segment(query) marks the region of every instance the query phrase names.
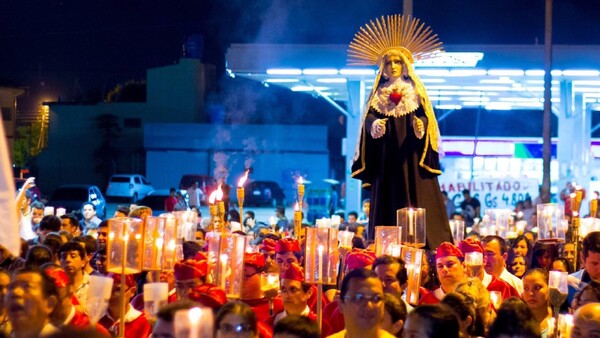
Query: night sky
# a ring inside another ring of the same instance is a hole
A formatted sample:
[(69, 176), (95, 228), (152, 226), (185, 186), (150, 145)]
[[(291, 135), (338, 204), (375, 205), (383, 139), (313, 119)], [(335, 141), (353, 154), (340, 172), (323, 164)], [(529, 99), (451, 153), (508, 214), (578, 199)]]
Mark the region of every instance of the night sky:
[[(0, 6), (0, 77), (29, 87), (29, 96), (19, 101), (21, 111), (35, 111), (38, 100), (56, 101), (59, 96), (65, 101), (98, 101), (116, 84), (132, 79), (143, 79), (147, 68), (175, 63), (182, 54), (182, 46), (185, 36), (196, 33), (204, 34), (204, 61), (216, 64), (221, 72), (224, 68), (224, 53), (229, 44), (259, 42), (282, 43), (348, 43), (359, 26), (377, 16), (402, 12), (402, 1), (296, 0), (205, 0), (158, 1), (150, 0), (1, 0)], [(525, 44), (544, 43), (544, 0), (414, 0), (413, 14), (431, 26), (445, 44)], [(554, 22), (553, 41), (557, 44), (600, 44), (600, 29), (597, 24), (600, 13), (600, 3), (596, 0), (554, 0)]]

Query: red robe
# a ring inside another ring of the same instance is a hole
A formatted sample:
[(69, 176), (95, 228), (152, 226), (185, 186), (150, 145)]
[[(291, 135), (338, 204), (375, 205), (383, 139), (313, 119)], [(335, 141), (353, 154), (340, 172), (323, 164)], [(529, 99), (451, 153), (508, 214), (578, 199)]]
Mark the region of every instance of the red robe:
[[(148, 338), (152, 332), (152, 328), (149, 323), (144, 314), (136, 310), (131, 306), (125, 317), (125, 327), (124, 338)], [(100, 319), (99, 323), (111, 332), (118, 336), (119, 323), (118, 319), (116, 320), (113, 319), (107, 314)]]
[[(70, 328), (77, 329), (86, 330), (91, 328), (91, 323), (88, 315), (80, 311), (76, 310), (74, 315), (69, 322), (62, 325)], [(95, 330), (101, 334), (107, 337), (112, 337), (108, 330), (101, 325), (100, 324), (96, 324)]]
[(511, 297), (515, 297), (519, 298), (520, 296), (515, 288), (509, 284), (505, 281), (498, 278), (494, 276), (491, 276), (491, 280), (488, 285), (485, 286), (488, 291), (498, 291), (502, 294), (502, 299), (504, 300)]
[[(307, 300), (307, 304), (313, 312), (317, 313), (317, 307), (318, 287), (314, 284), (310, 286), (313, 293), (312, 293), (311, 297)], [(322, 296), (322, 300), (323, 308), (324, 308), (330, 303), (328, 299), (325, 295), (325, 293), (324, 292)]]

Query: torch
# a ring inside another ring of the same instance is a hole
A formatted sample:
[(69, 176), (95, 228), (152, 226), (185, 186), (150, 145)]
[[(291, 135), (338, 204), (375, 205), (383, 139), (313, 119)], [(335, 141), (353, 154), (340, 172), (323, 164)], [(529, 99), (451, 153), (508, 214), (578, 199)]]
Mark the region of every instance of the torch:
[(222, 201), (223, 196), (223, 192), (221, 188), (221, 185), (219, 185), (217, 190), (216, 191), (216, 197), (218, 209), (217, 216), (218, 220), (219, 218), (220, 226), (220, 230), (223, 234), (225, 231), (225, 225), (226, 221), (225, 208), (223, 200)]
[(294, 210), (294, 219), (293, 217), (294, 225), (294, 233), (295, 237), (299, 240), (300, 239), (300, 235), (302, 224), (302, 212), (299, 206), (299, 203), (296, 203)]
[(240, 222), (243, 229), (244, 224), (243, 219), (244, 221), (243, 206), (245, 196), (244, 185), (246, 181), (248, 178), (249, 170), (246, 170), (244, 175), (242, 176), (238, 182), (237, 193), (238, 204), (239, 206)]
[(299, 210), (302, 211), (303, 209), (303, 199), (305, 192), (305, 188), (303, 182), (303, 178), (300, 176), (298, 180), (298, 188), (297, 186), (298, 192), (298, 198)]
[(570, 194), (571, 199), (572, 213), (572, 240), (574, 244), (574, 258), (575, 256), (574, 266), (576, 272), (578, 268), (578, 246), (579, 234), (580, 220), (579, 211), (583, 197), (583, 191), (581, 187), (575, 186), (576, 191)]
[(216, 223), (216, 219), (218, 214), (218, 208), (216, 204), (215, 205), (217, 195), (217, 191), (215, 189), (210, 195), (208, 200), (209, 202), (209, 212), (211, 216), (211, 220), (213, 231), (216, 231), (215, 227)]

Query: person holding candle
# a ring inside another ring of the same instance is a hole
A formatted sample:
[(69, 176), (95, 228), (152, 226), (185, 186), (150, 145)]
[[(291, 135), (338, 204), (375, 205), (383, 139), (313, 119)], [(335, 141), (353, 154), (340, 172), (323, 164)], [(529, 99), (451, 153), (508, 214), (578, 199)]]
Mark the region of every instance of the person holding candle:
[(269, 273), (275, 272), (279, 272), (278, 267), (276, 263), (276, 249), (277, 241), (273, 239), (269, 238), (264, 238), (259, 247), (259, 251), (264, 255), (266, 264), (266, 272)]
[(73, 242), (69, 242), (64, 244), (59, 248), (58, 253), (60, 260), (60, 264), (68, 276), (73, 290), (73, 292), (83, 311), (87, 310), (86, 305), (89, 286), (89, 275), (84, 270), (87, 260), (84, 248), (79, 243)]
[(467, 276), (465, 272), (466, 268), (464, 264), (464, 255), (459, 249), (459, 248), (448, 242), (443, 242), (437, 249), (435, 258), (437, 271), (440, 282), (440, 287), (424, 296), (420, 299), (419, 304), (436, 304), (443, 298), (445, 294), (454, 291), (458, 284), (467, 280)]
[(188, 298), (192, 301), (199, 303), (206, 307), (212, 308), (215, 312), (219, 310), (223, 305), (227, 303), (227, 297), (225, 291), (219, 287), (215, 285), (211, 284), (202, 284), (194, 287), (188, 295)]
[[(500, 292), (502, 299), (506, 299), (510, 297), (519, 297), (518, 291), (506, 282), (496, 277), (489, 274), (480, 266), (478, 275), (470, 276), (481, 280), (483, 284), (489, 292), (496, 291)], [(469, 238), (460, 242), (458, 247), (464, 255), (475, 252), (481, 254), (484, 258), (483, 265), (485, 262), (484, 249), (480, 241)]]
[(176, 263), (174, 267), (175, 285), (176, 286), (178, 299), (187, 299), (189, 293), (195, 286), (203, 284), (206, 278), (208, 266), (206, 255), (202, 252), (198, 252), (194, 258), (180, 261)]
[(316, 314), (312, 312), (307, 303), (308, 300), (313, 292), (310, 284), (304, 282), (304, 270), (297, 264), (292, 264), (288, 269), (281, 274), (281, 283), (280, 292), (283, 303), (284, 310), (272, 316), (267, 323), (272, 326), (277, 324), (282, 319), (290, 315), (300, 315), (305, 316), (315, 321), (316, 319)]
[[(125, 338), (148, 338), (152, 332), (152, 328), (148, 321), (143, 313), (133, 308), (129, 302), (136, 293), (136, 283), (132, 274), (125, 275), (125, 290), (121, 290), (121, 274), (109, 273), (108, 277), (113, 278), (113, 287), (106, 314), (100, 319), (99, 323), (117, 336), (119, 327), (120, 318), (124, 318), (125, 326), (123, 334)], [(121, 306), (120, 301), (121, 293), (124, 293), (125, 300), (126, 304), (125, 309), (125, 314), (121, 316)]]
[(266, 320), (271, 316), (270, 312), (277, 313), (283, 310), (283, 305), (280, 297), (276, 297), (277, 293), (266, 295), (264, 294), (261, 285), (261, 274), (264, 270), (266, 265), (264, 255), (260, 253), (244, 253), (244, 275), (243, 286), (241, 294), (241, 300), (250, 306), (255, 313), (259, 321), (262, 322)]
[(523, 290), (523, 284), (521, 279), (508, 272), (506, 268), (506, 260), (508, 256), (508, 247), (505, 239), (499, 236), (491, 235), (483, 238), (482, 243), (484, 247), (484, 253), (485, 261), (484, 268), (487, 273), (500, 279), (505, 281), (517, 290), (520, 295)]
[(278, 240), (275, 247), (275, 257), (279, 272), (284, 272), (293, 262), (302, 266), (304, 257), (298, 240), (290, 238), (283, 238)]
[(541, 335), (544, 337), (549, 328), (550, 319), (552, 318), (552, 311), (550, 307), (549, 298), (548, 272), (538, 268), (527, 271), (523, 277), (523, 286), (524, 290), (521, 297), (525, 302), (533, 314), (540, 327)]
[[(368, 231), (368, 238), (374, 238), (376, 225), (396, 224), (396, 210), (407, 207), (426, 208), (426, 236), (428, 248), (433, 249), (445, 241), (453, 241), (443, 199), (437, 178), (441, 173), (438, 150), (439, 132), (433, 108), (423, 84), (414, 70), (414, 60), (424, 59), (442, 50), (441, 44), (430, 28), (419, 25), (419, 20), (401, 15), (395, 15), (377, 20), (378, 24), (372, 22), (359, 31), (349, 47), (349, 64), (365, 66), (377, 64), (379, 69), (362, 118), (356, 150), (352, 167), (352, 177), (362, 181), (363, 186), (370, 189), (370, 209)], [(395, 40), (391, 36), (403, 37)], [(385, 25), (386, 30), (379, 29)], [(417, 25), (424, 29), (416, 29)]]
[(371, 269), (373, 264), (376, 260), (376, 256), (374, 252), (369, 250), (363, 249), (359, 249), (355, 248), (347, 254), (346, 259), (346, 265), (345, 269), (346, 273), (356, 269), (362, 268)]
[[(58, 292), (58, 302), (56, 307), (51, 314), (51, 321), (56, 327), (61, 328), (69, 327), (83, 330), (91, 327), (90, 319), (88, 315), (81, 311), (77, 310), (73, 304), (73, 298), (72, 285), (67, 275), (63, 269), (53, 264), (46, 264), (43, 268), (46, 275), (53, 280)], [(102, 326), (98, 324), (94, 328), (109, 338), (111, 334)]]

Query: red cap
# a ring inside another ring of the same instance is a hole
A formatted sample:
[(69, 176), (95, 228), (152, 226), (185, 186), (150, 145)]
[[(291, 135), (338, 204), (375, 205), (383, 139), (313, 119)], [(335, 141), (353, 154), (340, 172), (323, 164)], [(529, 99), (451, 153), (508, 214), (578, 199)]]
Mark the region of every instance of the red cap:
[(266, 266), (265, 258), (263, 254), (254, 252), (255, 253), (244, 253), (244, 262), (246, 265), (250, 265), (255, 267), (258, 268), (262, 268)]
[(373, 264), (376, 258), (375, 252), (369, 250), (363, 249), (359, 249), (355, 248), (346, 256), (346, 266), (348, 270), (351, 270), (359, 268), (364, 268), (368, 266)]
[(458, 258), (463, 259), (464, 257), (463, 253), (454, 245), (448, 242), (442, 242), (437, 249), (435, 259), (444, 258), (450, 256), (454, 256)]
[(280, 278), (283, 280), (284, 279), (299, 281), (304, 282), (305, 278), (303, 269), (300, 265), (296, 263), (292, 263), (283, 273)]
[(265, 251), (269, 252), (277, 250), (276, 249), (277, 241), (274, 240), (269, 238), (265, 238), (259, 246), (259, 250), (261, 251)]
[[(174, 275), (176, 280), (185, 280), (196, 279), (204, 277), (207, 275), (207, 259), (188, 259), (186, 260), (182, 260), (176, 263), (174, 267)], [(196, 254), (195, 258), (202, 258), (205, 254), (200, 255)]]
[(463, 255), (467, 253), (474, 252), (484, 253), (484, 249), (481, 242), (477, 240), (471, 238), (467, 238), (467, 239), (460, 242), (458, 246)]
[(198, 261), (202, 261), (203, 260), (208, 261), (208, 257), (206, 253), (201, 251), (198, 251), (194, 257), (194, 260)]
[[(128, 289), (132, 287), (136, 286), (136, 282), (132, 274), (129, 274), (125, 275), (125, 283)], [(113, 279), (113, 287), (121, 284), (121, 274), (115, 273), (110, 273), (106, 276)]]
[(188, 297), (190, 300), (198, 302), (205, 306), (209, 307), (213, 309), (217, 309), (224, 305), (227, 301), (226, 293), (219, 287), (215, 285), (211, 284), (203, 284), (193, 288), (188, 295)]
[(275, 251), (277, 253), (283, 253), (291, 251), (292, 252), (301, 252), (300, 245), (298, 241), (294, 239), (290, 238), (283, 238), (276, 242)]
[(56, 267), (49, 267), (44, 270), (45, 274), (53, 280), (56, 287), (58, 288), (62, 288), (67, 287), (70, 283), (69, 279), (66, 273), (62, 268)]

